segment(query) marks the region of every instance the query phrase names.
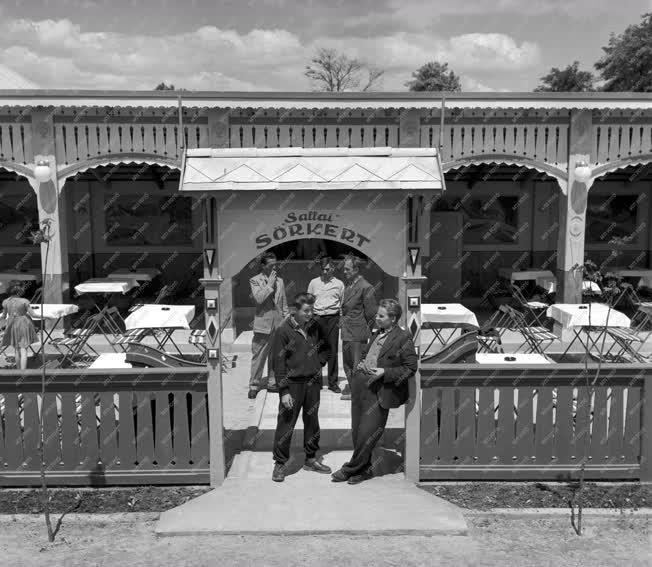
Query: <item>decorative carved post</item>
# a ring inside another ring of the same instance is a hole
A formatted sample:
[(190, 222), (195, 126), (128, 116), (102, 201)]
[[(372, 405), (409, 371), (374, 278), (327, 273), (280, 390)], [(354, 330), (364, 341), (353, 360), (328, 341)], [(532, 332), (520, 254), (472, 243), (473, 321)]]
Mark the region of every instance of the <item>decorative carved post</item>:
[(225, 462), (223, 428), (223, 400), (222, 385), (220, 305), (220, 286), (223, 280), (220, 275), (218, 252), (218, 221), (217, 198), (213, 196), (205, 196), (202, 203), (204, 221), (206, 225), (204, 236), (204, 277), (199, 281), (204, 285), (205, 303), (205, 312), (206, 340), (208, 376), (209, 446), (210, 470), (210, 484), (214, 487), (222, 484), (225, 477)]
[[(420, 343), (422, 283), (427, 279), (422, 275), (421, 266), (421, 261), (424, 251), (425, 240), (422, 236), (424, 232), (422, 225), (427, 217), (424, 213), (424, 196), (409, 196), (407, 203), (407, 258), (405, 274), (402, 278), (404, 293), (401, 300), (406, 319), (406, 327), (412, 336), (420, 363)], [(418, 483), (420, 470), (421, 412), (421, 402), (420, 369), (418, 368), (414, 378), (410, 383), (410, 395), (405, 411), (405, 474), (407, 479)]]
[[(207, 110), (208, 126), (208, 140), (210, 148), (229, 148), (230, 144), (230, 109), (212, 108)], [(227, 278), (222, 284), (220, 288), (220, 321), (222, 329), (232, 328), (235, 337), (234, 318), (232, 317), (233, 311), (233, 286), (231, 278)]]
[(32, 111), (32, 142), (34, 153), (34, 168), (39, 161), (47, 161), (51, 171), (51, 177), (48, 181), (41, 183), (33, 178), (29, 180), (37, 195), (39, 222), (47, 218), (51, 219), (51, 229), (52, 237), (48, 254), (47, 265), (44, 265), (46, 245), (41, 244), (41, 270), (46, 272), (46, 281), (43, 281), (43, 294), (45, 303), (68, 303), (69, 287), (68, 254), (65, 196), (58, 185), (53, 113), (52, 109), (39, 108)]
[[(424, 238), (424, 223), (428, 217), (424, 215), (423, 196), (408, 195), (406, 205), (406, 225), (407, 229), (406, 248), (406, 268), (403, 276), (399, 282), (399, 296), (404, 314), (402, 322), (413, 338), (418, 355), (420, 359), (421, 301), (422, 283), (427, 279), (421, 275), (421, 257), (428, 252), (423, 249), (426, 242)], [(419, 481), (420, 465), (420, 449), (421, 401), (420, 372), (418, 368), (414, 378), (410, 383), (410, 396), (405, 408), (405, 477), (414, 482)], [(402, 110), (399, 119), (399, 142), (401, 147), (420, 147), (420, 111), (415, 109)]]
[(585, 182), (578, 181), (575, 176), (575, 168), (578, 162), (583, 161), (590, 164), (591, 151), (592, 117), (591, 110), (572, 110), (570, 119), (569, 140), (568, 178), (565, 192), (563, 186), (560, 202), (560, 210), (557, 267), (557, 290), (556, 294), (558, 303), (581, 303), (582, 287), (581, 272), (574, 272), (572, 268), (576, 265), (583, 266), (585, 247), (585, 226), (588, 191), (593, 181)]

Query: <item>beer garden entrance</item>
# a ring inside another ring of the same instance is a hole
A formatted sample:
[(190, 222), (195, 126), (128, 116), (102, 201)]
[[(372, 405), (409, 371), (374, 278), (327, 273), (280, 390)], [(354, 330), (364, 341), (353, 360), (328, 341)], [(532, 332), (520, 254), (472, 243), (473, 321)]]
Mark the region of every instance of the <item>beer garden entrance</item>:
[[(422, 259), (428, 256), (429, 202), (445, 188), (439, 156), (434, 148), (388, 148), (318, 149), (292, 148), (264, 149), (207, 149), (187, 150), (182, 165), (180, 191), (202, 196), (203, 212), (201, 229), (204, 233), (204, 272), (205, 316), (209, 374), (208, 383), (211, 486), (221, 485), (225, 474), (222, 406), (221, 329), (232, 323), (233, 308), (232, 278), (263, 252), (284, 243), (305, 238), (325, 239), (344, 244), (372, 260), (388, 275), (398, 278), (398, 295), (404, 314), (401, 324), (410, 331), (417, 345), (421, 324)], [(419, 471), (420, 415), (419, 377), (417, 372), (406, 411), (405, 473), (409, 479), (418, 480)]]

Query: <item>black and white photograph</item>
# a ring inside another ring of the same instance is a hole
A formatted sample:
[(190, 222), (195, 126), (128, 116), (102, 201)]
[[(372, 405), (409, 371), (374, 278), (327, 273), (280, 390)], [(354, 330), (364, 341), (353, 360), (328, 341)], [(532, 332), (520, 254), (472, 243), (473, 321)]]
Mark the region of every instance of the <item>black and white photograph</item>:
[(0, 8), (0, 563), (17, 567), (346, 566), (649, 566), (652, 558), (652, 1), (648, 0), (465, 0), (50, 0), (3, 0)]

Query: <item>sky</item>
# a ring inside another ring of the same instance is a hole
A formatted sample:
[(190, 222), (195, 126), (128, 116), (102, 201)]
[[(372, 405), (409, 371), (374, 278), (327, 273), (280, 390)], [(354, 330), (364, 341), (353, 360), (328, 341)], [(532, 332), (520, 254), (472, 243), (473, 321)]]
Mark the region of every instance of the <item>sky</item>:
[(303, 72), (318, 48), (328, 47), (382, 68), (386, 72), (375, 90), (404, 92), (413, 72), (428, 61), (446, 62), (461, 78), (463, 91), (532, 91), (551, 67), (564, 67), (577, 59), (582, 69), (592, 70), (611, 34), (622, 32), (628, 25), (638, 23), (642, 14), (652, 11), (652, 0), (193, 0), (4, 0), (0, 6), (0, 89), (30, 85), (40, 88), (150, 90), (162, 81), (191, 90), (308, 91), (314, 88)]

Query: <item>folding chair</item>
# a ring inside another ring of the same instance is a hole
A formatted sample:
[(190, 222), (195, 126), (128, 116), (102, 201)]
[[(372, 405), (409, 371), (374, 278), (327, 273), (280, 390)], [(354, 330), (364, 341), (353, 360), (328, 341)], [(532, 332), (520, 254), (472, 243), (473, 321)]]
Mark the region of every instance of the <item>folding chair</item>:
[(130, 343), (138, 343), (143, 340), (148, 333), (149, 329), (132, 329), (120, 334), (116, 336), (115, 340), (110, 341), (111, 346), (120, 346), (125, 353), (127, 350), (127, 345)]
[[(189, 344), (192, 344), (201, 351), (200, 362), (207, 362), (206, 336), (206, 332), (205, 328), (200, 330), (192, 330), (188, 340)], [(235, 368), (237, 358), (237, 354), (229, 355), (222, 353), (221, 356), (222, 371), (226, 371), (230, 368)]]
[(516, 351), (517, 352), (525, 345), (529, 345), (530, 351), (528, 352), (533, 352), (544, 355), (546, 349), (559, 338), (543, 326), (532, 326), (528, 325), (524, 315), (512, 307), (504, 305), (500, 307), (507, 315), (512, 325), (512, 329), (518, 332), (523, 336), (525, 341)]
[(478, 347), (477, 352), (504, 352), (502, 344), (502, 334), (505, 332), (504, 323), (506, 316), (501, 310), (497, 310), (492, 315), (477, 331), (477, 335)]
[(547, 329), (546, 325), (549, 319), (545, 314), (545, 313), (550, 304), (544, 302), (528, 300), (524, 295), (520, 287), (512, 282), (511, 289), (513, 297), (523, 312), (529, 320), (528, 324), (535, 324), (535, 326), (542, 327)]
[[(637, 354), (645, 341), (640, 337), (634, 329), (621, 327), (609, 327), (606, 332), (613, 340), (613, 344), (605, 354), (605, 359), (612, 357), (617, 360), (624, 360), (629, 361), (644, 362), (644, 360)], [(611, 355), (611, 352), (617, 345), (621, 348), (615, 355)], [(638, 343), (639, 345), (638, 349), (634, 349), (632, 345)]]
[(74, 363), (75, 358), (82, 357), (86, 362), (90, 358), (99, 356), (99, 353), (87, 342), (92, 336), (102, 320), (101, 315), (97, 314), (88, 317), (81, 328), (73, 329), (68, 334), (63, 337), (52, 339), (50, 343), (63, 357), (60, 364), (61, 367), (67, 362)]

